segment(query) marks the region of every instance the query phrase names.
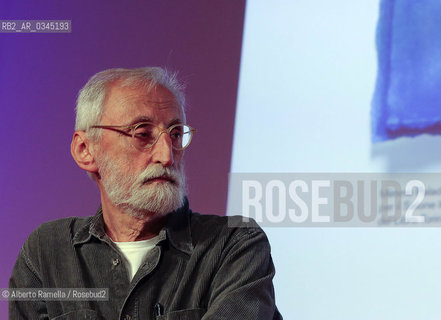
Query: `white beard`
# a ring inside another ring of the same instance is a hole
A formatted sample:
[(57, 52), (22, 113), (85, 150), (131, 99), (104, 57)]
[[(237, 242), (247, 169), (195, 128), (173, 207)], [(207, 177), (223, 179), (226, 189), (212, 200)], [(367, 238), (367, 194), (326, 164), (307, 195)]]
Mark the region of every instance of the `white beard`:
[[(185, 177), (182, 166), (180, 170), (173, 168), (164, 167), (160, 164), (149, 165), (144, 171), (138, 174), (127, 174), (120, 169), (127, 165), (127, 161), (118, 160), (116, 161), (112, 160), (105, 154), (100, 154), (96, 159), (103, 185), (108, 197), (113, 204), (131, 216), (141, 219), (152, 217), (158, 218), (181, 207), (184, 203), (185, 191)], [(173, 181), (148, 182), (149, 179), (164, 176)]]

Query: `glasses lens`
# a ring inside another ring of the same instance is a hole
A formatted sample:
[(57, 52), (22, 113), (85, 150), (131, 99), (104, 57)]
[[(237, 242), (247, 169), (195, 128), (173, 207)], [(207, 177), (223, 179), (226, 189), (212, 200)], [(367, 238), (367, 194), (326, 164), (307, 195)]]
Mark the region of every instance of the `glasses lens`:
[(134, 129), (133, 142), (135, 147), (140, 148), (148, 148), (152, 146), (155, 141), (156, 138), (155, 133), (155, 128), (152, 124), (146, 123), (139, 123)]
[(186, 148), (189, 144), (191, 140), (192, 134), (192, 132), (189, 126), (185, 125), (175, 125), (170, 128), (170, 139), (171, 137), (173, 147), (177, 149), (182, 149)]

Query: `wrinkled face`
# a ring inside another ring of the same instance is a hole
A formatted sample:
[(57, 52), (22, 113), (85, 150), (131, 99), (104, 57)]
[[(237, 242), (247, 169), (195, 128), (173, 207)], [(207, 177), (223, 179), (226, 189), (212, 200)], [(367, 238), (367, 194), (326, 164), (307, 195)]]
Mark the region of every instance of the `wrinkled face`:
[[(97, 149), (96, 160), (100, 178), (98, 183), (102, 185), (101, 192), (105, 192), (112, 203), (134, 217), (141, 218), (152, 216), (162, 216), (182, 206), (185, 193), (185, 180), (182, 163), (183, 151), (173, 149), (170, 137), (165, 133), (161, 134), (157, 142), (149, 149), (139, 150), (134, 147), (131, 140), (130, 130), (122, 129), (122, 131), (97, 129), (102, 131), (102, 137)], [(109, 90), (105, 101), (101, 125), (131, 125), (145, 121), (149, 121), (162, 128), (167, 128), (176, 123), (185, 123), (185, 115), (171, 92), (159, 85), (149, 91), (141, 87), (137, 88), (121, 87), (116, 83)]]

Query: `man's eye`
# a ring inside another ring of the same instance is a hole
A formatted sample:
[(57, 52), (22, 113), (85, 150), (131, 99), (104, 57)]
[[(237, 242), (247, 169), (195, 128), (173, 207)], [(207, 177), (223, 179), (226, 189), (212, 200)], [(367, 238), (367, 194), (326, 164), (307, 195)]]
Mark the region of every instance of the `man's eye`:
[(150, 125), (141, 125), (135, 129), (135, 137), (141, 139), (152, 139), (153, 135), (153, 127)]
[(144, 131), (135, 131), (135, 137), (141, 139), (153, 139), (153, 132), (149, 131), (148, 131), (142, 130)]
[(135, 137), (140, 138), (146, 138), (152, 135), (148, 134), (150, 133), (144, 132), (136, 132), (135, 135)]
[(183, 133), (183, 128), (180, 126), (178, 126), (174, 128), (173, 129), (170, 133), (170, 137), (173, 139), (180, 139), (182, 137)]
[(173, 138), (176, 139), (178, 139), (182, 137), (182, 133), (178, 132), (173, 132), (169, 135)]

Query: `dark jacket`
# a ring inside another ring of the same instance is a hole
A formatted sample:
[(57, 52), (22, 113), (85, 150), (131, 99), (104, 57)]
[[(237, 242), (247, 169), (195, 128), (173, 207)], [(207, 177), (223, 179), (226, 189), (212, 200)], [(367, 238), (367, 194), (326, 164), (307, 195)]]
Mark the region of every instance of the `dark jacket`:
[(270, 253), (270, 247), (264, 232), (253, 222), (243, 223), (240, 217), (223, 217), (197, 214), (190, 211), (187, 201), (184, 207), (170, 214), (166, 225), (159, 234), (161, 240), (148, 254), (131, 282), (122, 255), (105, 233), (101, 208), (95, 216), (83, 218), (73, 217), (45, 223), (32, 232), (20, 252), (10, 280), (10, 288), (109, 288), (107, 301), (82, 300), (78, 301), (61, 300), (9, 301), (10, 319), (76, 319), (189, 319), (263, 320), (268, 319), (282, 319), (276, 307), (272, 279), (275, 272)]

